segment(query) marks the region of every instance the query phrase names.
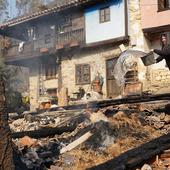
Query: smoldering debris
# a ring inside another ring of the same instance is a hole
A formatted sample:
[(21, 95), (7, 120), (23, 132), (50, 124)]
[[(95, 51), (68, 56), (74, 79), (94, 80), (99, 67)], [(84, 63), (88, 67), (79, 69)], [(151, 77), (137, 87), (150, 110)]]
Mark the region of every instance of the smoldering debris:
[[(121, 104), (123, 105), (105, 107), (95, 112), (92, 110), (88, 109), (71, 112), (72, 111), (60, 111), (46, 112), (29, 117), (30, 116), (16, 120), (10, 121), (10, 125), (12, 133), (22, 133), (26, 135), (12, 140), (16, 146), (17, 153), (23, 165), (29, 169), (64, 169), (62, 170), (73, 169), (80, 170), (92, 167), (114, 158), (131, 149), (139, 146), (151, 140), (159, 137), (164, 134), (169, 132), (170, 116), (161, 110), (161, 112), (156, 111), (163, 107), (158, 104), (151, 104), (146, 105), (142, 104), (127, 105)], [(38, 133), (35, 138), (29, 135), (28, 131), (35, 131), (45, 129), (49, 130), (51, 128), (71, 127), (71, 125), (75, 127), (69, 131), (63, 131), (60, 133), (56, 132), (52, 134), (46, 132), (46, 136), (42, 135)], [(154, 164), (150, 163), (148, 167), (153, 168)], [(139, 169), (143, 168), (142, 165)]]

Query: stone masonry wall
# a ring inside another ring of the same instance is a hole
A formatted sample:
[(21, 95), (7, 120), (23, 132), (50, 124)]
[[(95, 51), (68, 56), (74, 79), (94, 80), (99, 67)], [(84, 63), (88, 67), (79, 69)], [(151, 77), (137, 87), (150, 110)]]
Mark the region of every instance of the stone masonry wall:
[[(149, 89), (154, 93), (161, 93), (170, 92), (170, 87), (169, 89), (170, 83), (170, 72), (168, 68), (167, 69), (165, 60), (162, 60), (162, 61), (149, 67), (150, 82), (150, 86)], [(152, 41), (152, 47), (151, 47), (152, 49), (156, 48), (157, 49), (161, 49), (160, 42), (160, 40), (158, 39), (154, 39), (156, 40)], [(156, 54), (155, 57), (157, 56)]]
[(32, 67), (28, 70), (30, 70), (29, 85), (30, 93), (30, 103), (31, 107), (30, 110), (34, 111), (37, 107), (38, 109), (39, 104), (38, 102), (40, 97), (39, 92), (39, 86), (40, 88), (39, 83), (40, 83), (39, 80), (39, 76), (41, 76), (43, 82), (42, 81), (42, 85), (44, 89), (45, 92), (47, 89), (58, 88), (58, 74), (56, 74), (56, 79), (46, 80), (45, 71), (44, 67), (43, 69), (42, 67), (42, 71), (41, 75), (40, 74), (39, 69), (40, 65), (39, 67), (39, 62), (37, 61), (32, 64)]
[[(120, 54), (120, 50), (117, 48), (112, 47), (112, 48), (107, 49), (102, 48), (94, 49), (86, 51), (81, 51), (77, 54), (74, 55), (71, 60), (70, 60), (66, 58), (64, 60), (63, 59), (61, 64), (62, 66), (62, 75), (63, 87), (68, 88), (68, 93), (71, 97), (73, 94), (73, 93), (77, 91), (80, 85), (76, 85), (75, 74), (75, 68), (76, 64), (90, 64), (91, 80), (92, 81), (96, 75), (97, 71), (102, 75), (104, 79), (103, 92), (105, 98), (107, 94), (106, 87), (106, 59), (112, 58), (118, 56), (116, 55)], [(91, 91), (91, 84), (86, 84), (88, 85), (81, 85), (85, 90), (87, 92)]]
[(150, 70), (150, 83), (149, 90), (153, 93), (163, 93), (170, 92), (170, 73), (169, 69), (167, 69), (161, 68), (163, 69), (158, 69), (152, 70), (152, 73)]

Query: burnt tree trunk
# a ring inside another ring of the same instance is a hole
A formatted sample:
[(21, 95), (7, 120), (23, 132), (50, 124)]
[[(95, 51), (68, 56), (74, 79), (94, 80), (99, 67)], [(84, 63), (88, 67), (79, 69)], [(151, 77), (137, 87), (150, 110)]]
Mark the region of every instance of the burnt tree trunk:
[(4, 83), (2, 79), (2, 77), (0, 77), (0, 170), (14, 170), (13, 155), (12, 142), (10, 133), (10, 129), (8, 123), (8, 116), (6, 112), (5, 111), (5, 92)]

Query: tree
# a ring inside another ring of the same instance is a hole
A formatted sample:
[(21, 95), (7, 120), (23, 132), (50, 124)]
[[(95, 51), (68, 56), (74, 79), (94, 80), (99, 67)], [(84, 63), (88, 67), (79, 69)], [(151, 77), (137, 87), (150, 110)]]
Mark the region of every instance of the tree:
[[(12, 141), (10, 133), (10, 129), (8, 123), (8, 116), (6, 110), (5, 112), (6, 107), (5, 100), (5, 90), (3, 78), (4, 70), (3, 56), (3, 52), (4, 40), (0, 41), (0, 170), (12, 170), (14, 169), (13, 156)], [(6, 12), (7, 12), (7, 0), (0, 0), (0, 14), (1, 22), (4, 20)]]
[(12, 141), (10, 133), (10, 129), (8, 123), (8, 116), (6, 110), (5, 112), (6, 107), (5, 100), (5, 88), (3, 79), (4, 71), (3, 55), (2, 51), (3, 47), (1, 43), (0, 46), (0, 82), (0, 133), (1, 131), (0, 136), (0, 170), (12, 170), (14, 169), (13, 156)]
[(51, 0), (16, 0), (16, 6), (18, 10), (18, 14), (21, 15), (28, 14), (34, 12), (40, 11), (46, 9), (47, 9), (46, 5), (44, 4), (49, 3), (47, 2)]
[(15, 87), (16, 85), (16, 81), (19, 84), (21, 80), (18, 79), (18, 74), (19, 70), (18, 67), (10, 66), (6, 66), (4, 69), (3, 79), (4, 81), (5, 86), (6, 102), (7, 111), (8, 113), (11, 112), (19, 112), (19, 109), (22, 105), (22, 96), (20, 92), (19, 93)]

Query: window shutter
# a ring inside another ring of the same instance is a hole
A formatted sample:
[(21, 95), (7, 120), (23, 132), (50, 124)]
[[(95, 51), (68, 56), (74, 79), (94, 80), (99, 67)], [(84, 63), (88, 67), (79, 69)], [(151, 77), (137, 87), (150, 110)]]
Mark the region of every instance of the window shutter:
[(90, 65), (86, 64), (82, 64), (80, 65), (76, 65), (76, 84), (78, 85), (85, 84), (89, 84), (90, 82)]
[(158, 0), (158, 11), (165, 10), (163, 9), (167, 8), (167, 2), (169, 1), (165, 0)]

